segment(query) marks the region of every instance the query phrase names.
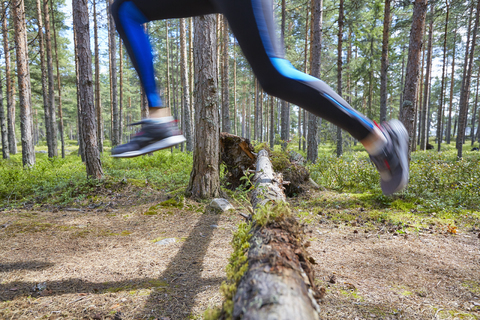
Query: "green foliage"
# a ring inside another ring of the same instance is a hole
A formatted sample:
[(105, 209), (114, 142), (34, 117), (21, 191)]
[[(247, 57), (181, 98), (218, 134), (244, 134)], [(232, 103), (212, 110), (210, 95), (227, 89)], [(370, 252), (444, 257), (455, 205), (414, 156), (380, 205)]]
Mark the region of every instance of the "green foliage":
[[(478, 209), (478, 199), (480, 199), (480, 154), (472, 152), (466, 152), (464, 159), (458, 161), (454, 150), (441, 153), (433, 152), (413, 152), (410, 170), (410, 179), (408, 187), (401, 195), (406, 201), (422, 203), (426, 210), (434, 211), (468, 209)], [(376, 169), (369, 160), (365, 153), (354, 153), (345, 155), (339, 158), (330, 154), (324, 154), (320, 156), (317, 162), (309, 167), (312, 178), (318, 183), (327, 188), (343, 192), (366, 192), (381, 193), (379, 185), (379, 177)], [(401, 209), (405, 209), (409, 206), (398, 201), (392, 204)]]
[[(187, 184), (192, 166), (192, 155), (178, 152), (171, 153), (164, 150), (152, 155), (129, 159), (115, 159), (106, 154), (102, 155), (102, 161), (105, 177), (102, 181), (90, 180), (86, 178), (85, 166), (77, 155), (67, 155), (65, 159), (59, 158), (49, 158), (44, 154), (37, 154), (37, 164), (32, 168), (23, 168), (20, 154), (12, 156), (10, 160), (0, 160), (0, 205), (5, 206), (23, 203), (30, 201), (38, 202), (67, 203), (75, 200), (81, 200), (101, 187), (109, 188), (123, 181), (138, 187), (143, 187), (147, 184), (152, 187), (168, 191)], [(177, 200), (177, 204), (183, 201)]]

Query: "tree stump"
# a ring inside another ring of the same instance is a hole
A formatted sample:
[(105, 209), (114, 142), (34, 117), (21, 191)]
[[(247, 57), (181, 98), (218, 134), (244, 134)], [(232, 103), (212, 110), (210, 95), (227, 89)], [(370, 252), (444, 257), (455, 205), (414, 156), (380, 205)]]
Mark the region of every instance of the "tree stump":
[[(303, 245), (304, 231), (286, 205), (282, 175), (274, 172), (266, 150), (261, 150), (257, 155), (256, 172), (253, 180), (255, 184), (251, 202), (255, 212), (252, 230), (253, 234), (249, 241), (250, 245), (248, 253), (248, 269), (240, 280), (233, 300), (234, 304), (233, 319), (283, 319), (287, 320), (296, 319), (319, 319), (318, 313), (319, 307), (314, 297), (316, 291), (313, 272), (310, 261)], [(266, 221), (265, 216), (269, 217)]]
[(221, 161), (227, 166), (227, 173), (226, 177), (227, 187), (232, 190), (236, 189), (243, 182), (239, 179), (244, 176), (245, 171), (253, 168), (256, 158), (253, 147), (248, 139), (224, 132), (220, 133), (220, 145)]

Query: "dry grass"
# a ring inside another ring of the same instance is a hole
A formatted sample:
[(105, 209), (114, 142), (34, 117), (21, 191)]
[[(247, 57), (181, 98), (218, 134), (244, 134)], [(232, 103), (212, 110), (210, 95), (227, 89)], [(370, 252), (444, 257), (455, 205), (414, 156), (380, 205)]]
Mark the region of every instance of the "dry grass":
[[(202, 204), (190, 203), (190, 209), (160, 208), (157, 215), (143, 215), (154, 203), (144, 205), (122, 206), (108, 210), (62, 211), (5, 211), (0, 214), (0, 319), (200, 319), (205, 308), (221, 304), (222, 297), (218, 289), (225, 276), (225, 269), (231, 250), (230, 242), (232, 232), (242, 218), (233, 213), (221, 215), (201, 214)], [(321, 304), (322, 319), (480, 319), (480, 241), (475, 234), (460, 229), (457, 236), (436, 232), (394, 236), (378, 229), (365, 232), (365, 228), (323, 223), (316, 219), (309, 225), (311, 246), (308, 250), (316, 261), (315, 270), (318, 284), (328, 290)], [(177, 238), (176, 243), (165, 246), (154, 245), (152, 239)], [(35, 291), (33, 287), (45, 281), (47, 290)], [(337, 279), (335, 284), (328, 282), (334, 273)]]

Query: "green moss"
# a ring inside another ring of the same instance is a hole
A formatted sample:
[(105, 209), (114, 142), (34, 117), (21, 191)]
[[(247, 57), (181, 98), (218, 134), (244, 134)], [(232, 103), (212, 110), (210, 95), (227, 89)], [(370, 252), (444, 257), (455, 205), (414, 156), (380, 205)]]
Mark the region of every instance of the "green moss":
[(221, 310), (219, 309), (208, 309), (204, 314), (204, 318), (209, 320), (218, 319), (221, 314), (225, 314), (225, 319), (232, 319), (234, 305), (233, 300), (235, 294), (237, 290), (237, 286), (244, 273), (248, 270), (247, 253), (250, 246), (249, 241), (252, 235), (251, 232), (251, 223), (241, 223), (238, 227), (237, 231), (234, 235), (231, 243), (233, 247), (233, 252), (229, 259), (229, 263), (226, 268), (227, 277), (227, 281), (223, 282), (220, 289), (225, 299)]
[(142, 179), (135, 179), (131, 178), (133, 179), (127, 179), (127, 183), (137, 187), (145, 187), (146, 185), (146, 181)]
[(254, 147), (254, 152), (257, 153), (261, 150), (264, 149), (268, 151), (270, 154), (270, 149), (267, 143), (264, 142), (259, 144)]
[(288, 154), (286, 152), (278, 151), (273, 151), (271, 154), (270, 161), (271, 159), (272, 166), (275, 172), (282, 172), (291, 164), (289, 158)]
[(253, 217), (253, 220), (255, 220), (258, 226), (265, 226), (268, 222), (276, 220), (292, 214), (288, 204), (282, 202), (275, 205), (268, 203), (264, 206), (257, 208)]
[(478, 295), (480, 294), (480, 283), (472, 280), (467, 280), (462, 283), (462, 286), (472, 293)]

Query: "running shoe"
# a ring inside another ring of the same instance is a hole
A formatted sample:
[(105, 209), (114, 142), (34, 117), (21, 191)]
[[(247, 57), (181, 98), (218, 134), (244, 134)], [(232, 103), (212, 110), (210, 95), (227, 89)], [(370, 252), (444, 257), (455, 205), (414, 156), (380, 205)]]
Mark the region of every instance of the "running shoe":
[(398, 120), (392, 120), (379, 127), (386, 137), (387, 139), (387, 143), (384, 149), (379, 155), (373, 156), (370, 155), (370, 158), (377, 168), (380, 174), (380, 183), (382, 191), (387, 196), (404, 189), (408, 183), (409, 175), (408, 150), (408, 134), (403, 124)]
[(112, 151), (112, 157), (125, 158), (134, 157), (171, 147), (186, 141), (173, 118), (174, 117), (164, 117), (166, 118), (152, 119), (145, 119), (139, 122), (130, 124), (133, 125), (142, 125), (142, 130), (132, 137), (131, 141), (125, 144), (115, 147)]

